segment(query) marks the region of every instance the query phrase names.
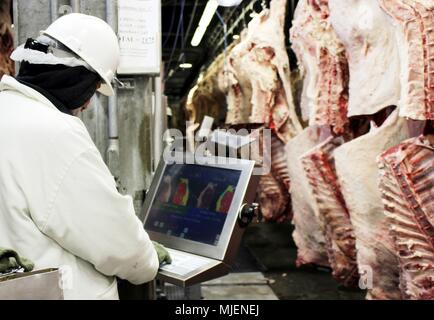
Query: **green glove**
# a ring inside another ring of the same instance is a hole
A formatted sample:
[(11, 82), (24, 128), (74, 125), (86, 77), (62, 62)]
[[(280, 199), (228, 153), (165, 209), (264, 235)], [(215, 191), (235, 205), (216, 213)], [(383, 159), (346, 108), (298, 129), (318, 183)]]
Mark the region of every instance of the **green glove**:
[(24, 268), (26, 272), (32, 271), (34, 267), (33, 263), (27, 259), (18, 255), (15, 251), (9, 249), (1, 248), (0, 246), (0, 273), (4, 273), (14, 269), (20, 268)]
[(159, 261), (160, 266), (161, 265), (164, 263), (170, 264), (172, 261), (170, 255), (164, 246), (154, 241), (152, 241), (154, 245), (154, 247), (157, 253)]

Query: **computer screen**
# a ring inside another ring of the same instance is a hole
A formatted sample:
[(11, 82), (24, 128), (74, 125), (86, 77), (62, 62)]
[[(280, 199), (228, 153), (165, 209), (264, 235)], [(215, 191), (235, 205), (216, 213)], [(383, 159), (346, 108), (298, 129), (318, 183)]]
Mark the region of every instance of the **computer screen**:
[(146, 230), (216, 246), (218, 245), (219, 239), (232, 203), (233, 197), (241, 175), (241, 171), (237, 170), (191, 164), (172, 164), (166, 166), (158, 187), (145, 224)]

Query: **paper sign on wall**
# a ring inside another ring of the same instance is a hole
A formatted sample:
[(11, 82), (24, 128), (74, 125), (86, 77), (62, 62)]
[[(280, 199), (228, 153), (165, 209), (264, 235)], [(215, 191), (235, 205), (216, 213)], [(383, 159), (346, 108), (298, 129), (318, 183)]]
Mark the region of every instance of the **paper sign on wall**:
[(161, 0), (118, 0), (118, 32), (121, 54), (120, 65), (118, 69), (118, 74), (160, 74), (161, 62)]

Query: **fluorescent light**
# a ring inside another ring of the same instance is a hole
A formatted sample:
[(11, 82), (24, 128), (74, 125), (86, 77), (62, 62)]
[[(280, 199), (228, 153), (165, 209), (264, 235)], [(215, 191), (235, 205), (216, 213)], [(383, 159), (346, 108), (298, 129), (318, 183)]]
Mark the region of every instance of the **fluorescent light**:
[(229, 7), (235, 6), (239, 5), (242, 1), (243, 0), (217, 0), (217, 1), (220, 6)]
[(233, 35), (233, 39), (236, 40), (237, 40), (241, 37), (238, 35)]
[(190, 69), (194, 66), (190, 63), (183, 63), (179, 65), (180, 68), (185, 69)]
[(205, 8), (202, 16), (199, 22), (199, 24), (192, 39), (191, 44), (194, 47), (198, 46), (200, 43), (218, 7), (218, 4), (216, 0), (209, 0)]
[(199, 22), (199, 26), (208, 27), (217, 9), (218, 5), (217, 1), (215, 0), (209, 0), (205, 8), (202, 16), (200, 21)]
[(198, 26), (192, 39), (191, 44), (193, 47), (197, 47), (200, 43), (207, 29), (208, 28), (205, 28)]

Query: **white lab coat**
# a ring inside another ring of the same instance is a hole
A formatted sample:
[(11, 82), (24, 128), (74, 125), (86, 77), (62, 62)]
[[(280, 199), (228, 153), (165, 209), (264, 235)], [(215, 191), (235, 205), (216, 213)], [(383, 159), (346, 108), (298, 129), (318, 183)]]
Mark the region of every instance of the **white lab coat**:
[(122, 195), (117, 192), (114, 180), (80, 119), (59, 112), (51, 102), (38, 92), (18, 82), (12, 77), (4, 76), (0, 83), (0, 246), (14, 249), (34, 262), (36, 269), (51, 267), (65, 267), (64, 290), (66, 299), (118, 299), (117, 285), (114, 275), (137, 285), (152, 280), (156, 275), (158, 268), (158, 257), (141, 221), (136, 217), (131, 197)]

